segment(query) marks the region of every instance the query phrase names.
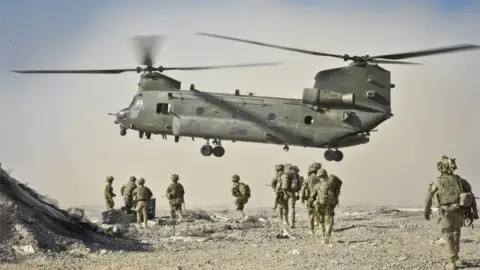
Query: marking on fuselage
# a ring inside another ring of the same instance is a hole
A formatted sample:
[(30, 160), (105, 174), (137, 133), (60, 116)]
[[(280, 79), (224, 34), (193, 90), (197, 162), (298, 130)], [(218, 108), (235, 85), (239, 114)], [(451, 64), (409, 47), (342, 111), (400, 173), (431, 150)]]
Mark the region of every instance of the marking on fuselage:
[(231, 131), (230, 133), (232, 134), (247, 135), (247, 130), (245, 129), (234, 127), (230, 129), (232, 130)]

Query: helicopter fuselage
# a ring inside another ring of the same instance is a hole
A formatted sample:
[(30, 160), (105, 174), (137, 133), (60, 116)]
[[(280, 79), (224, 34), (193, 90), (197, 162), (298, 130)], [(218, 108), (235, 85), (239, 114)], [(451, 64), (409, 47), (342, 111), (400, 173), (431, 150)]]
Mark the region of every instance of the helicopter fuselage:
[[(182, 90), (168, 89), (166, 90), (144, 91), (136, 95), (131, 105), (118, 121), (122, 127), (136, 130), (149, 134), (173, 135), (177, 138), (182, 137), (203, 138), (209, 140), (214, 140), (215, 147), (221, 147), (221, 141), (234, 141), (264, 143), (284, 145), (284, 150), (288, 150), (288, 145), (321, 148), (344, 148), (369, 142), (369, 132), (392, 115), (388, 112), (377, 111), (359, 108), (347, 100), (347, 104), (342, 104), (342, 97), (336, 100), (331, 98), (331, 103), (318, 106), (304, 103), (314, 89), (304, 89), (304, 99), (293, 99), (247, 95), (219, 93), (209, 93), (196, 90)], [(207, 155), (215, 154), (212, 147), (207, 145), (202, 147), (202, 154)]]

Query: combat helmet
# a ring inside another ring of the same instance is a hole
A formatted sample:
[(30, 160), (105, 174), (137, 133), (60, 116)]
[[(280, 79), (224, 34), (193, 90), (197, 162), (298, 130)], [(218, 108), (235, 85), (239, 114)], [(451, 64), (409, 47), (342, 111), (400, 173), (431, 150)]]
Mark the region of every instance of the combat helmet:
[(142, 177), (140, 178), (139, 178), (137, 182), (139, 185), (143, 185), (145, 183), (145, 179)]
[(179, 178), (178, 174), (172, 174), (171, 177), (172, 181), (176, 182), (177, 180), (178, 182)]
[(235, 174), (232, 176), (232, 181), (235, 182), (239, 182), (240, 180), (240, 179), (239, 175)]
[(453, 172), (457, 169), (456, 160), (455, 158), (449, 157), (445, 155), (444, 154), (441, 158), (441, 160), (437, 162), (437, 169), (443, 174), (453, 174)]
[(106, 179), (106, 181), (110, 183), (114, 181), (114, 177), (112, 176), (107, 176)]
[(326, 170), (322, 168), (317, 171), (317, 176), (327, 176), (328, 174)]
[(130, 176), (129, 180), (132, 182), (135, 182), (137, 180), (135, 176)]
[(279, 172), (277, 171), (282, 171), (286, 168), (285, 167), (283, 164), (276, 164), (275, 167), (275, 171)]

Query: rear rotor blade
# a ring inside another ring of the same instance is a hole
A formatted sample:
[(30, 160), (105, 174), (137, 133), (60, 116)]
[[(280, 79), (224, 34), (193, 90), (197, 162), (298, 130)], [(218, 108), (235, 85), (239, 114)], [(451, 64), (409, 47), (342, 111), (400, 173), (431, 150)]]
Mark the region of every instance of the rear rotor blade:
[(120, 74), (118, 73), (137, 71), (137, 69), (105, 69), (103, 70), (13, 70), (11, 71), (17, 73), (32, 74)]
[(131, 38), (132, 43), (137, 57), (138, 64), (143, 65), (150, 67), (155, 63), (155, 59), (159, 52), (160, 47), (162, 47), (165, 41), (165, 36), (161, 35), (139, 35)]
[(296, 52), (313, 55), (320, 56), (326, 56), (344, 59), (344, 55), (332, 54), (324, 53), (307, 50), (299, 49), (288, 47), (271, 44), (264, 43), (260, 42), (243, 39), (214, 34), (199, 32), (197, 32), (197, 35), (199, 35), (217, 38), (235, 41), (252, 44), (263, 46), (280, 49), (290, 51)]
[(368, 61), (369, 63), (386, 64), (392, 64), (409, 65), (423, 65), (422, 63), (410, 62), (400, 61), (382, 60), (377, 59), (373, 59)]
[(471, 50), (480, 49), (480, 45), (466, 44), (461, 44), (459, 45), (451, 46), (431, 49), (415, 51), (393, 54), (388, 54), (376, 56), (369, 57), (368, 59), (381, 59), (379, 58), (385, 59), (396, 60), (410, 58), (439, 54), (450, 53)]
[(247, 64), (227, 65), (207, 66), (187, 67), (170, 67), (160, 68), (163, 70), (201, 70), (216, 69), (233, 68), (246, 67), (267, 66), (269, 66), (280, 65), (284, 63), (278, 62), (271, 62), (267, 63), (253, 63)]

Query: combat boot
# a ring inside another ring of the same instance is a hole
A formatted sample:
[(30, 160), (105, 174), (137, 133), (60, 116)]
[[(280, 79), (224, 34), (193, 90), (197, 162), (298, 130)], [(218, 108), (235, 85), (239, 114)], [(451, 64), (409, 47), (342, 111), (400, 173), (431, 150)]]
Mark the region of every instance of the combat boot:
[(326, 227), (325, 225), (325, 232), (324, 243), (329, 243), (330, 241), (331, 234), (332, 230), (332, 226), (331, 225), (327, 225)]
[(444, 269), (447, 270), (456, 270), (458, 269), (455, 263), (455, 261), (451, 261), (446, 264)]

